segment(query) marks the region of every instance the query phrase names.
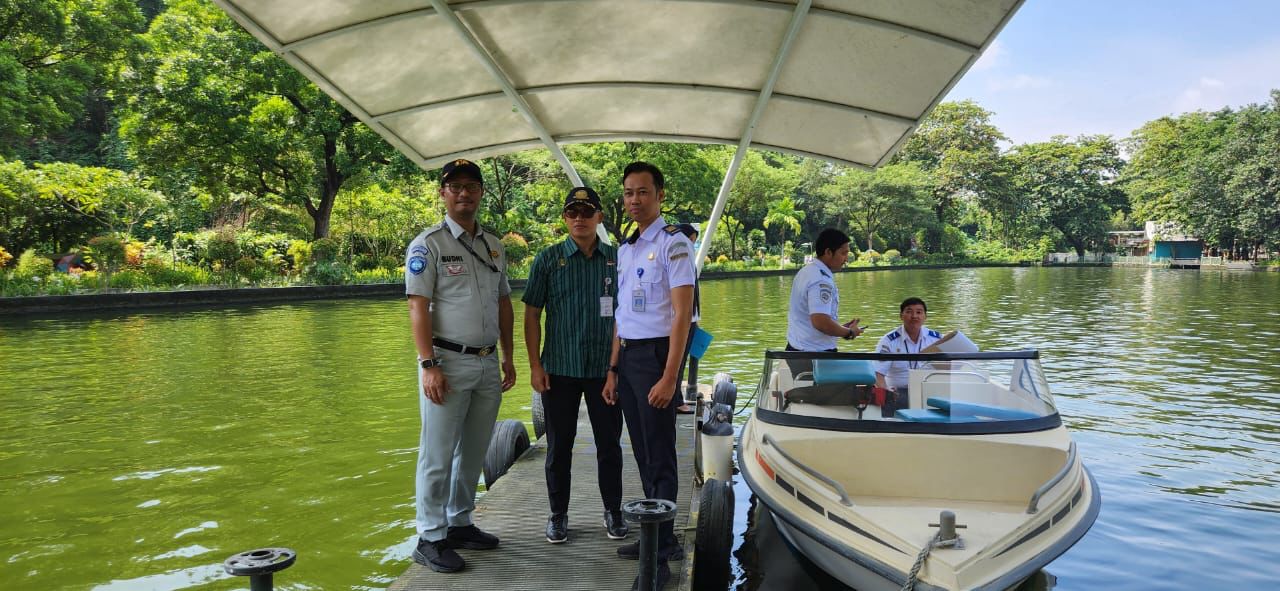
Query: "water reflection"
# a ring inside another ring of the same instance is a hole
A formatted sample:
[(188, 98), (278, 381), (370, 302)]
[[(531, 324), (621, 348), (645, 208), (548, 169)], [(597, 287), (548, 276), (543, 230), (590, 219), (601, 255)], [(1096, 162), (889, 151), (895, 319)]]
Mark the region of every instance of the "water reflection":
[[(303, 558), (281, 579), (297, 589), (383, 588), (407, 566), (412, 530), (412, 476), (418, 429), (411, 340), (401, 297), (202, 310), (190, 309), (53, 318), (0, 319), (0, 589), (235, 589), (243, 586), (220, 575), (222, 558), (260, 546), (292, 546)], [(896, 327), (900, 299), (915, 294), (929, 301), (929, 326), (962, 329), (986, 350), (1038, 347), (1060, 410), (1103, 492), (1104, 506), (1092, 533), (1051, 565), (1060, 589), (1194, 589), (1274, 586), (1280, 567), (1272, 541), (1280, 523), (1280, 370), (1275, 363), (1280, 337), (1280, 274), (1157, 270), (1005, 268), (840, 274), (842, 317), (860, 316), (873, 330), (846, 349), (870, 350), (878, 336)], [(784, 346), (789, 276), (707, 282), (702, 288), (702, 319), (717, 337), (700, 372), (730, 371), (747, 399), (760, 376), (762, 348)], [(520, 384), (504, 401), (502, 416), (527, 420), (529, 400), (523, 347), (516, 347)], [(746, 560), (736, 566), (741, 585), (752, 581), (743, 569), (759, 568)], [(739, 485), (737, 503), (748, 507), (751, 493)], [(739, 511), (736, 533), (742, 536), (749, 511)]]

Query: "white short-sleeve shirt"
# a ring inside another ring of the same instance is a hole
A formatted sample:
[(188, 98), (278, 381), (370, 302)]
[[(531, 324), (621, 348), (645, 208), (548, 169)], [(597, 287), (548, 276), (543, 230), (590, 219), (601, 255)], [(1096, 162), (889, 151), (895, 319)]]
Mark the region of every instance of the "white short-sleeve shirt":
[(822, 351), (836, 348), (839, 338), (825, 334), (813, 327), (810, 317), (813, 314), (826, 314), (838, 323), (839, 305), (839, 294), (830, 269), (820, 260), (815, 259), (800, 269), (793, 280), (788, 313), (787, 341), (792, 347), (804, 351)]
[(693, 250), (691, 242), (673, 225), (668, 225), (660, 216), (640, 234), (624, 241), (618, 251), (618, 301), (615, 315), (618, 337), (626, 339), (640, 339), (670, 336), (674, 314), (670, 296), (672, 288), (694, 285), (696, 274), (693, 264)]
[[(876, 353), (914, 354), (919, 353), (941, 339), (941, 334), (925, 326), (921, 326), (921, 334), (918, 342), (910, 340), (904, 328), (900, 325), (897, 329), (888, 333), (878, 341)], [(924, 362), (900, 361), (882, 361), (875, 364), (875, 372), (885, 376), (886, 385), (890, 388), (904, 388), (908, 385), (909, 371)]]

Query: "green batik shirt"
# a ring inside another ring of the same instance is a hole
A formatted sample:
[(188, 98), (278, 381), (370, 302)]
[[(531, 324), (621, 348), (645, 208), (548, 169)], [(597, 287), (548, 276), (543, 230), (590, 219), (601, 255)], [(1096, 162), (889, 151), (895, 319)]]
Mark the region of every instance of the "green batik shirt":
[(588, 259), (571, 238), (566, 238), (563, 242), (546, 248), (536, 256), (530, 270), (522, 300), (526, 305), (542, 308), (545, 316), (543, 346), (540, 361), (547, 374), (578, 378), (604, 378), (607, 374), (614, 324), (612, 305), (606, 317), (601, 315), (602, 297), (611, 297), (611, 304), (616, 305), (616, 270), (617, 248), (598, 241), (592, 256)]

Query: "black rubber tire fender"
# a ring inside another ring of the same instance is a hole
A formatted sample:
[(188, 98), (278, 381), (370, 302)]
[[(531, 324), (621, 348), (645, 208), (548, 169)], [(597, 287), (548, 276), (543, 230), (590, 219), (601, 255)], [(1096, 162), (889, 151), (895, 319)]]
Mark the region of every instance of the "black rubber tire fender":
[(700, 496), (695, 547), (694, 588), (722, 590), (728, 588), (730, 573), (730, 556), (733, 540), (734, 493), (730, 483), (709, 478), (704, 484)]
[(487, 488), (492, 487), (496, 481), (510, 469), (516, 459), (529, 449), (530, 443), (527, 431), (524, 424), (520, 421), (511, 419), (496, 422), (490, 441), (483, 465), (483, 476)]

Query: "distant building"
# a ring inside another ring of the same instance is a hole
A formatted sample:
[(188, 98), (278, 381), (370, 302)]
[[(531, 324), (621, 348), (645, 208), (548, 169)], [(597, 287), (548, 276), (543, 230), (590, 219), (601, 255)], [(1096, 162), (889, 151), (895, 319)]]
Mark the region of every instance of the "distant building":
[(1108, 242), (1114, 251), (1125, 256), (1147, 256), (1149, 253), (1149, 242), (1146, 231), (1141, 230), (1135, 231), (1116, 231), (1108, 232)]
[(1145, 235), (1150, 244), (1149, 255), (1152, 261), (1167, 260), (1173, 267), (1199, 267), (1203, 249), (1203, 242), (1200, 238), (1188, 234), (1173, 222), (1163, 222), (1147, 221), (1145, 225)]

